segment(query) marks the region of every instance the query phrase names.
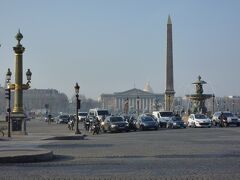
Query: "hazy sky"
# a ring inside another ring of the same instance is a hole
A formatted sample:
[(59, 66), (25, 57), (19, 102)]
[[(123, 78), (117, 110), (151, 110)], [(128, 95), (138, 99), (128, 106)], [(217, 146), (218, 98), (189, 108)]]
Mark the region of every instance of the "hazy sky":
[(165, 89), (166, 33), (167, 16), (171, 15), (173, 26), (174, 88), (178, 97), (193, 92), (194, 87), (191, 83), (196, 80), (199, 74), (209, 84), (205, 86), (205, 93), (214, 93), (218, 96), (233, 95), (240, 95), (239, 71), (240, 65), (240, 0), (234, 0), (111, 0), (0, 0), (0, 44), (3, 44), (0, 48), (0, 85), (4, 84), (6, 71), (9, 66), (14, 73), (14, 54), (12, 47), (16, 45), (15, 36), (19, 28), (24, 36), (22, 43), (26, 50), (24, 54), (24, 82), (26, 82), (25, 72), (29, 67), (33, 73), (32, 80), (32, 88), (53, 88), (65, 93), (70, 97), (74, 94), (74, 86), (77, 81), (81, 85), (80, 93), (95, 99), (102, 93), (109, 93), (125, 91), (134, 87), (142, 89), (145, 83), (149, 81), (155, 93), (163, 93)]

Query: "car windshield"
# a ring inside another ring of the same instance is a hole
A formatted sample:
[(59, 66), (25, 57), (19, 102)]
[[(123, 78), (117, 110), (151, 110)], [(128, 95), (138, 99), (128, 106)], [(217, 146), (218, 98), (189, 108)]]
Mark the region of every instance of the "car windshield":
[(173, 113), (171, 112), (160, 112), (161, 116), (164, 117), (169, 117), (173, 116)]
[(229, 117), (233, 117), (233, 114), (229, 112), (224, 112), (224, 114), (223, 112), (224, 116)]
[(202, 114), (196, 114), (195, 117), (197, 119), (206, 119), (206, 116)]
[(181, 117), (173, 117), (172, 120), (175, 121), (182, 121)]
[(98, 110), (98, 115), (109, 115), (109, 112), (106, 110)]
[(123, 118), (121, 117), (111, 117), (110, 120), (112, 122), (123, 122)]
[(79, 116), (87, 116), (87, 113), (85, 112), (81, 112), (80, 111)]
[(69, 118), (69, 115), (61, 115), (60, 118), (65, 119)]
[(141, 118), (143, 122), (155, 121), (152, 119), (154, 118), (149, 117), (151, 116), (145, 116), (147, 117), (143, 117)]

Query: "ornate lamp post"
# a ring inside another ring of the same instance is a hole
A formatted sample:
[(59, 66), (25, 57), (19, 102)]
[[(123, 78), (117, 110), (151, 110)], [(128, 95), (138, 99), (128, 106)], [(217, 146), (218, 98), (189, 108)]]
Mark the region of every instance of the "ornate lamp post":
[[(20, 29), (15, 37), (18, 42), (16, 46), (13, 49), (15, 53), (15, 59), (16, 57), (15, 64), (15, 83), (10, 83), (11, 75), (10, 73), (7, 73), (7, 79), (9, 80), (8, 85), (9, 90), (14, 90), (14, 103), (12, 115), (12, 131), (21, 132), (22, 130), (22, 133), (26, 134), (26, 124), (25, 120), (26, 116), (23, 109), (23, 90), (26, 90), (30, 88), (31, 78), (32, 73), (31, 72), (29, 68), (26, 74), (27, 78), (27, 83), (25, 84), (22, 83), (23, 79), (22, 77), (23, 61), (22, 55), (25, 50), (25, 49), (20, 42), (24, 36), (20, 33)], [(7, 72), (10, 72), (10, 68), (9, 71)]]
[(7, 88), (5, 90), (6, 99), (8, 99), (8, 104), (7, 108), (8, 116), (8, 137), (11, 137), (11, 117), (10, 119), (11, 115), (11, 103), (10, 105), (11, 99), (11, 90), (9, 85), (11, 78), (12, 73), (11, 72), (9, 68), (8, 69), (6, 76)]
[(75, 86), (74, 89), (75, 87), (76, 99), (76, 125), (75, 134), (81, 134), (81, 133), (78, 126), (79, 122), (78, 113), (78, 109), (80, 109), (80, 106), (79, 93), (80, 88), (77, 82)]

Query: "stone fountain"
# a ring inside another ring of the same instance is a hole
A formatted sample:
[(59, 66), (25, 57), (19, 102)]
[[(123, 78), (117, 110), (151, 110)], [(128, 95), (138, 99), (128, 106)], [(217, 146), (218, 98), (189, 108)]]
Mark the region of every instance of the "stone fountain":
[(213, 97), (213, 95), (211, 94), (203, 94), (203, 84), (208, 84), (205, 81), (201, 80), (201, 76), (198, 76), (198, 80), (191, 84), (195, 84), (196, 89), (195, 91), (196, 93), (194, 94), (186, 95), (186, 98), (191, 100), (192, 104), (191, 113), (203, 113), (203, 114), (207, 113), (207, 109), (205, 105), (205, 100)]

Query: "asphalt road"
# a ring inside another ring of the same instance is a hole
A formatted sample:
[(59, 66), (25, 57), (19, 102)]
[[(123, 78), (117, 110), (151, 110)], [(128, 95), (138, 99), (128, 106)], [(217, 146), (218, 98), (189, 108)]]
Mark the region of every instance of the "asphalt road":
[[(220, 128), (198, 128), (176, 129), (160, 129), (157, 131), (151, 131), (120, 133), (109, 133), (96, 135), (92, 135), (84, 131), (81, 126), (80, 130), (84, 133), (88, 135), (84, 140), (67, 140), (43, 141), (31, 142), (39, 147), (52, 150), (56, 156), (54, 160), (50, 162), (14, 164), (0, 164), (1, 173), (0, 179), (137, 179), (167, 179), (171, 180), (184, 179), (197, 179), (201, 180), (210, 179), (223, 180), (227, 179), (231, 180), (240, 179), (240, 127)], [(29, 136), (36, 137), (43, 135), (70, 134), (73, 133), (67, 129), (66, 125), (48, 124), (42, 121), (34, 120), (28, 123), (28, 128)]]

